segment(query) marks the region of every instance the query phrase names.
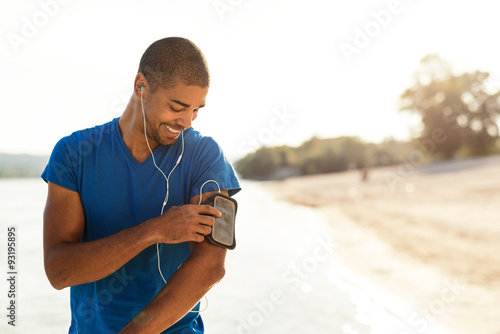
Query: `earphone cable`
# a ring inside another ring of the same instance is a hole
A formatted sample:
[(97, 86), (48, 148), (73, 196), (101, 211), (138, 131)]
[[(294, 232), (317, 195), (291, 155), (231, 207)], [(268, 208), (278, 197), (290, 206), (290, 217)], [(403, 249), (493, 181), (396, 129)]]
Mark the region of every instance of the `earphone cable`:
[[(146, 142), (149, 150), (151, 154), (154, 166), (158, 169), (165, 179), (167, 184), (166, 186), (167, 188), (166, 195), (162, 204), (161, 215), (163, 214), (166, 205), (168, 201), (169, 195), (169, 179), (171, 175), (181, 160), (184, 152), (184, 144), (183, 131), (181, 131), (182, 144), (181, 153), (178, 158), (175, 165), (167, 176), (165, 174), (157, 165), (147, 137), (146, 130), (146, 123), (144, 107), (143, 103), (142, 90), (141, 88), (141, 107), (143, 115), (144, 133)], [(159, 249), (159, 243), (156, 243), (157, 253), (157, 258), (158, 270), (165, 284), (167, 284), (167, 281), (164, 276), (161, 270), (161, 265)], [(208, 307), (208, 296), (204, 295), (206, 301), (206, 305), (204, 309), (196, 311), (189, 311), (189, 313), (199, 313), (205, 311)], [(219, 188), (220, 193), (220, 188), (218, 184), (215, 180), (209, 180), (203, 184), (200, 190), (200, 204), (201, 202), (201, 191), (204, 185), (208, 182), (212, 181), (216, 183)]]

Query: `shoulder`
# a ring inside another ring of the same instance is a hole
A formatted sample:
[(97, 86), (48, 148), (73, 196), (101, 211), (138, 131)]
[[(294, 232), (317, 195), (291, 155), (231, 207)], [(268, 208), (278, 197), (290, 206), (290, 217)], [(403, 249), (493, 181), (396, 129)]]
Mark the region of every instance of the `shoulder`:
[[(212, 137), (203, 135), (194, 129), (190, 128), (185, 134), (186, 144), (185, 148), (188, 153), (190, 163), (191, 171), (190, 197), (197, 195), (201, 188), (206, 184), (205, 191), (215, 191), (219, 189), (224, 189), (228, 190), (230, 196), (234, 195), (241, 189), (235, 172), (230, 162), (226, 157), (218, 143)], [(209, 181), (216, 181), (214, 182), (205, 183)]]
[(69, 166), (77, 166), (84, 157), (91, 155), (91, 153), (96, 152), (98, 147), (104, 149), (106, 145), (101, 145), (106, 142), (106, 138), (113, 134), (113, 124), (115, 120), (114, 120), (107, 123), (90, 128), (76, 131), (71, 134), (60, 139), (55, 146), (52, 152), (50, 162), (57, 165), (62, 164)]
[(187, 147), (193, 148), (193, 152), (198, 153), (209, 151), (214, 152), (212, 153), (218, 152), (216, 153), (222, 154), (222, 150), (220, 146), (213, 137), (207, 136), (192, 128), (190, 128), (185, 131), (184, 138)]
[(114, 128), (118, 119), (115, 119), (111, 121), (104, 124), (80, 130), (75, 131), (71, 134), (60, 139), (55, 148), (61, 148), (66, 147), (67, 149), (71, 148), (76, 149), (82, 149), (87, 150), (91, 149), (97, 145), (101, 143), (104, 136), (112, 135), (114, 132)]
[(113, 120), (106, 123), (74, 132), (72, 135), (76, 137), (80, 140), (85, 140), (92, 141), (100, 138), (107, 135), (112, 135), (117, 131), (115, 131), (118, 125), (118, 118), (113, 119)]
[(186, 141), (189, 141), (193, 143), (202, 144), (208, 144), (212, 143), (217, 145), (216, 141), (210, 136), (205, 135), (203, 134), (191, 127), (191, 128), (186, 129), (184, 132), (184, 137)]

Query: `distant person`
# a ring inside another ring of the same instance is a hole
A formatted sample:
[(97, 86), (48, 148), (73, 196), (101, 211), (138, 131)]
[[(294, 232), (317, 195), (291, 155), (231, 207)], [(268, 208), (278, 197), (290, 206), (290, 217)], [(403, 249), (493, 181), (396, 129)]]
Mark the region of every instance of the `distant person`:
[(369, 178), (369, 172), (368, 168), (364, 167), (363, 169), (362, 167), (361, 174), (361, 178), (362, 182), (367, 182)]
[[(47, 277), (56, 290), (71, 287), (71, 324), (68, 333), (204, 333), (204, 325), (199, 312), (200, 300), (224, 275), (226, 249), (210, 243), (206, 237), (220, 212), (212, 206), (199, 204), (203, 184), (202, 200), (220, 188), (222, 193), (232, 196), (241, 189), (233, 169), (216, 142), (194, 130), (191, 125), (204, 105), (209, 87), (209, 73), (205, 58), (196, 45), (184, 38), (166, 38), (154, 42), (143, 54), (134, 83), (132, 96), (122, 115), (106, 124), (75, 132), (57, 142), (42, 177), (48, 184), (48, 193), (44, 216), (44, 260)], [(96, 93), (106, 90), (106, 85), (97, 79), (95, 87)]]

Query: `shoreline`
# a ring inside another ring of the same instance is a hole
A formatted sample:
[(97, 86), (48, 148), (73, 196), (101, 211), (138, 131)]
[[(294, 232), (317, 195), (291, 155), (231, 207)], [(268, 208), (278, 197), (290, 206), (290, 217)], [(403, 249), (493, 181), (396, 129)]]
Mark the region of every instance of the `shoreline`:
[(495, 226), (495, 219), (500, 217), (500, 209), (496, 204), (500, 199), (500, 183), (496, 177), (500, 171), (500, 157), (489, 157), (470, 160), (430, 165), (406, 176), (392, 189), (387, 182), (392, 177), (399, 177), (397, 167), (373, 169), (370, 173), (368, 182), (361, 182), (359, 171), (299, 177), (265, 183), (263, 187), (278, 199), (313, 208), (324, 217), (338, 236), (339, 256), (346, 266), (383, 290), (412, 305), (403, 317), (407, 319), (416, 333), (425, 333), (438, 324), (455, 333), (473, 333), (480, 329), (483, 334), (500, 334), (500, 260), (496, 258), (500, 251), (500, 226)]

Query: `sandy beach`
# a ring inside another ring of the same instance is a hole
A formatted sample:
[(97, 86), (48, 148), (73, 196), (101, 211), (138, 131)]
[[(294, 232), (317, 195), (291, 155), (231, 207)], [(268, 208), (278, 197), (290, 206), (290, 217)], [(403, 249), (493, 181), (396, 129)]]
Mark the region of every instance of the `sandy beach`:
[[(500, 333), (500, 230), (499, 221), (500, 179), (500, 156), (438, 165), (419, 170), (391, 168), (372, 170), (367, 182), (362, 182), (359, 171), (290, 179), (277, 182), (243, 182), (243, 191), (236, 196), (239, 202), (236, 251), (228, 253), (225, 278), (208, 294), (209, 307), (203, 314), (208, 333), (229, 334), (280, 334), (284, 333), (345, 334), (496, 334)], [(42, 215), (47, 186), (39, 179), (4, 180), (0, 180), (0, 240), (6, 240), (7, 225), (18, 226), (20, 268), (18, 290), (19, 322), (14, 328), (5, 321), (0, 323), (0, 333), (61, 333), (67, 331), (70, 322), (68, 289), (58, 291), (51, 287), (44, 273), (42, 254)], [(7, 293), (0, 300), (4, 306), (7, 302)], [(6, 262), (1, 261), (0, 266), (7, 273)], [(5, 280), (0, 287), (5, 292), (7, 288)]]
[(266, 182), (266, 187), (279, 199), (302, 205), (313, 207), (327, 219), (335, 232), (341, 258), (345, 265), (365, 278), (372, 284), (410, 307), (401, 311), (400, 315), (416, 333), (424, 333), (435, 324), (441, 325), (453, 333), (499, 334), (500, 328), (500, 156), (440, 163), (424, 166), (399, 166), (373, 169), (369, 171), (367, 182), (363, 182), (360, 171), (354, 170), (341, 173), (292, 178), (282, 181)]

